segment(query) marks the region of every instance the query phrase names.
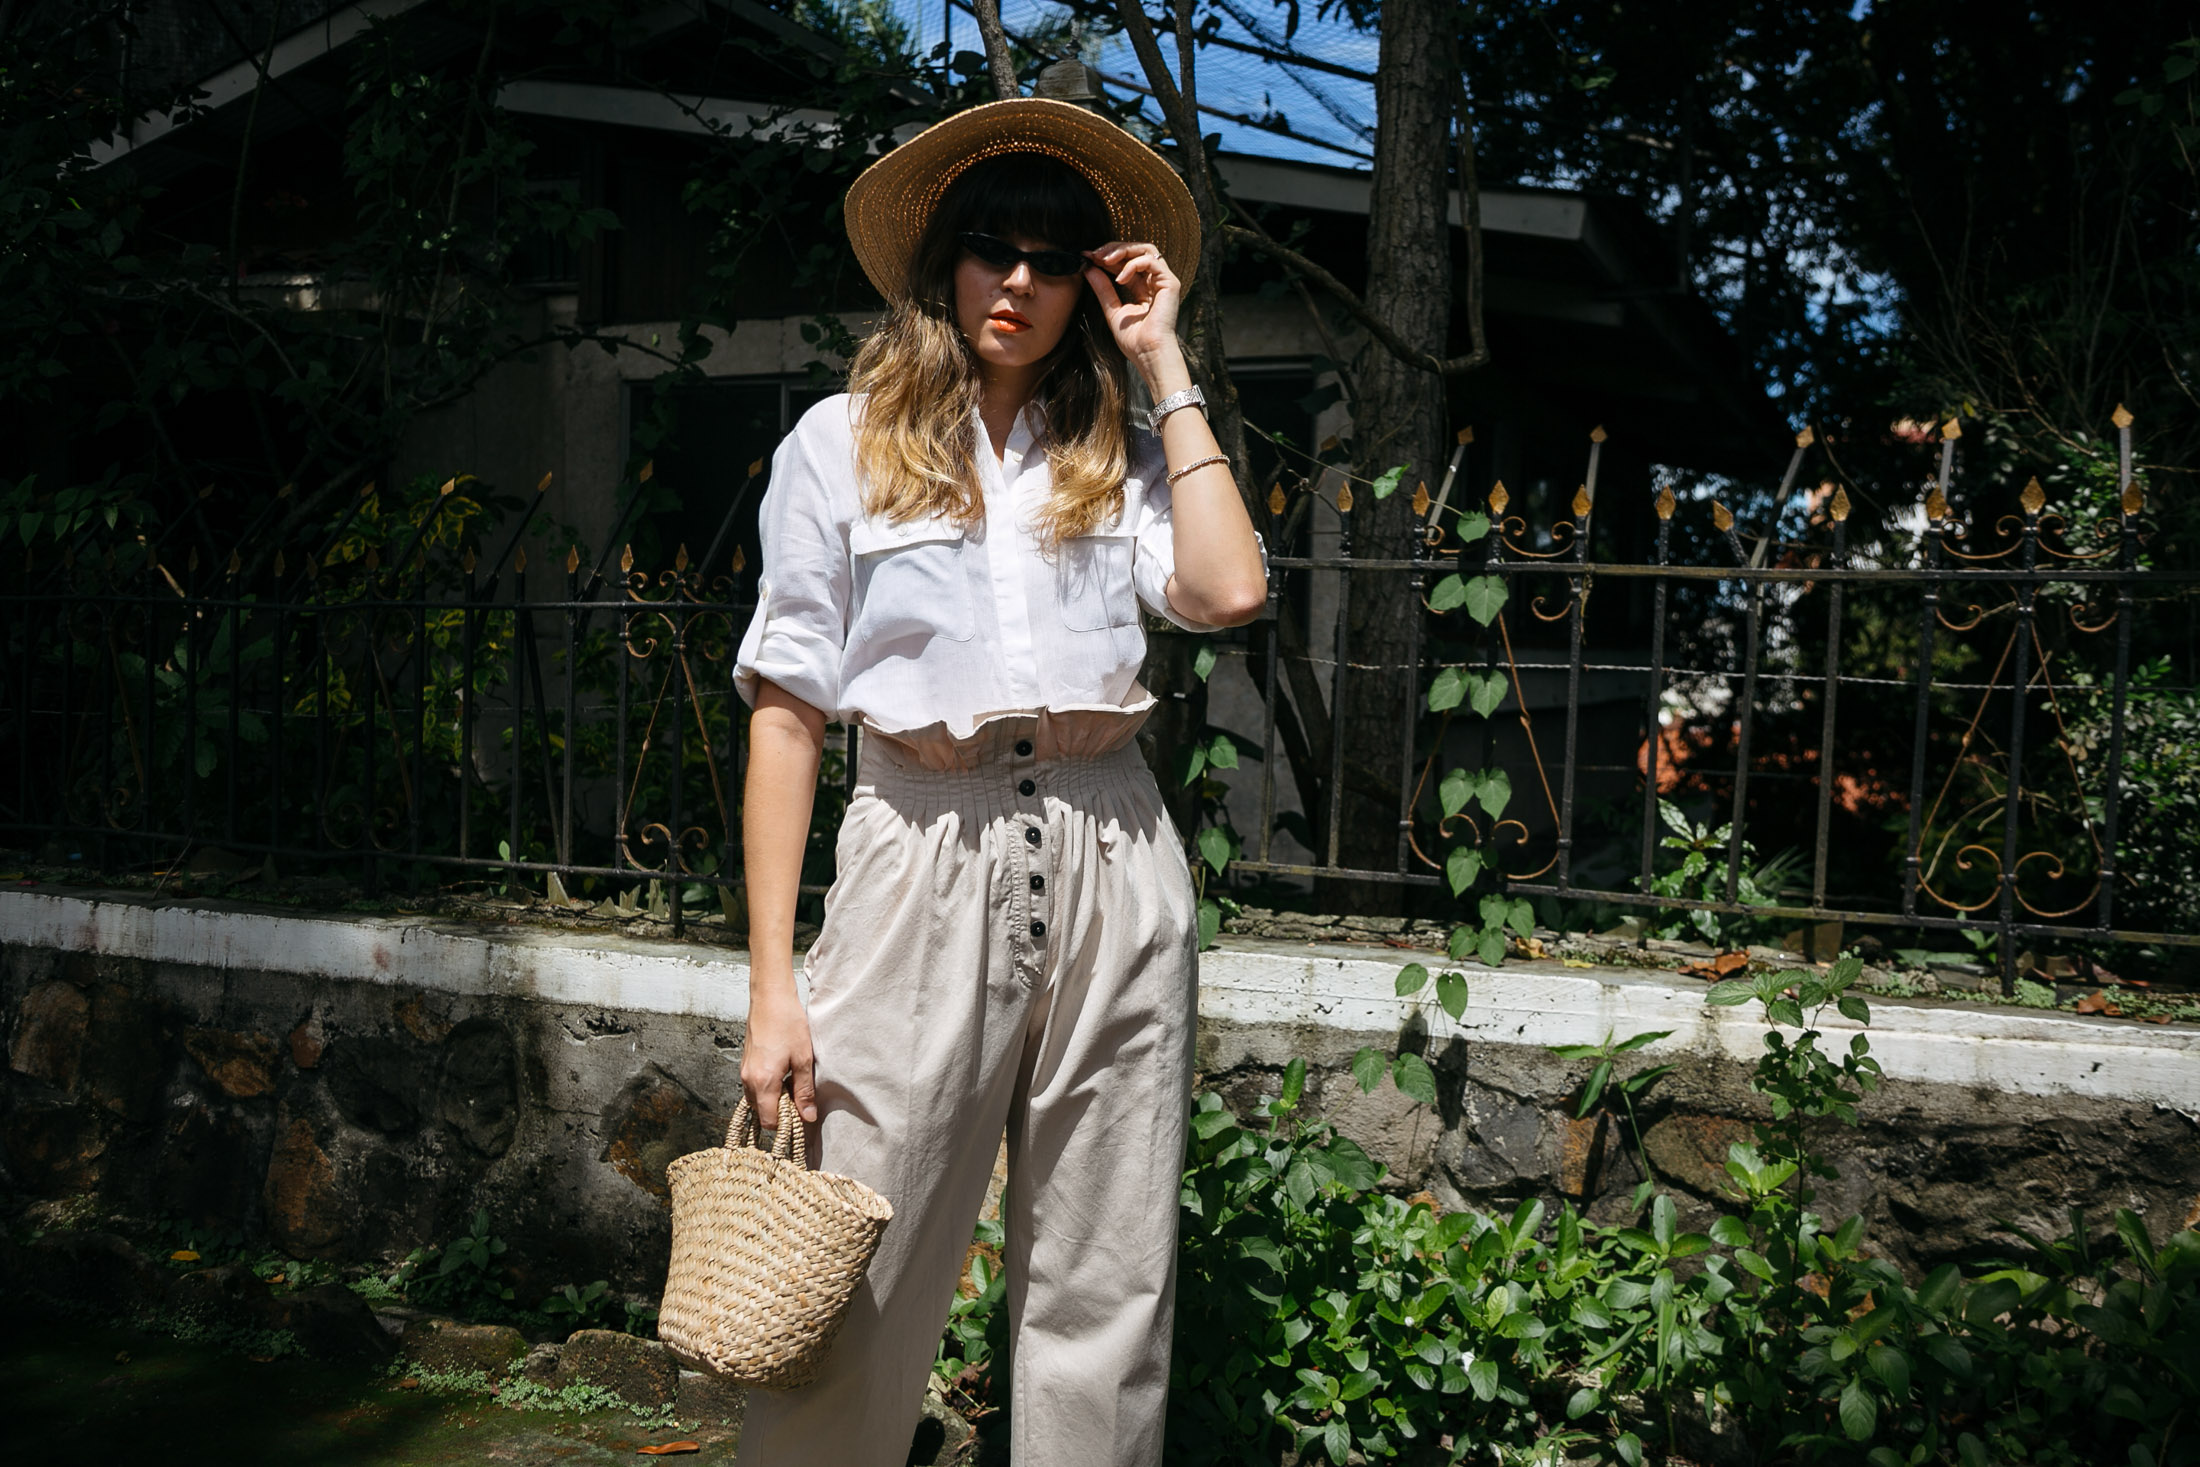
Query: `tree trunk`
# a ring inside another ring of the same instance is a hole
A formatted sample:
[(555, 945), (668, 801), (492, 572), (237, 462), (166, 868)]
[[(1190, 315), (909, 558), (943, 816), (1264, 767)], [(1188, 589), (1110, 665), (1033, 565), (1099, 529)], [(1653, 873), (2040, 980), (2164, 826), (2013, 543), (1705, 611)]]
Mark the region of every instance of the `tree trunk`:
[[(1368, 238), (1367, 308), (1412, 349), (1440, 362), (1446, 352), (1452, 280), (1448, 218), (1447, 136), (1458, 80), (1454, 60), (1454, 16), (1449, 0), (1385, 0), (1375, 93), (1378, 120)], [(1398, 857), (1402, 727), (1418, 703), (1417, 669), (1405, 664), (1419, 602), (1404, 574), (1367, 571), (1351, 575), (1347, 646), (1339, 648), (1345, 742), (1339, 863), (1361, 869), (1392, 870)], [(1411, 554), (1416, 522), (1410, 504), (1417, 483), (1438, 481), (1448, 446), (1444, 381), (1437, 373), (1373, 345), (1363, 354), (1352, 447), (1356, 468), (1366, 478), (1404, 464), (1397, 491), (1381, 501), (1360, 486), (1348, 526), (1355, 557), (1403, 558)], [(1338, 896), (1358, 911), (1397, 911), (1402, 906), (1402, 887), (1351, 882)]]

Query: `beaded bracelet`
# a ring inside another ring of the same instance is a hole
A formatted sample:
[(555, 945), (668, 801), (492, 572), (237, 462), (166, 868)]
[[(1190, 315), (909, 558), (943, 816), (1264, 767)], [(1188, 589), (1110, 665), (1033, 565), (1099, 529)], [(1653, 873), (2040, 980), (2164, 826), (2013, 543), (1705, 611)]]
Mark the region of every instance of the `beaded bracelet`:
[(1166, 483), (1172, 486), (1180, 479), (1201, 468), (1217, 464), (1225, 464), (1229, 462), (1228, 455), (1219, 452), (1201, 458), (1167, 473), (1165, 477)]

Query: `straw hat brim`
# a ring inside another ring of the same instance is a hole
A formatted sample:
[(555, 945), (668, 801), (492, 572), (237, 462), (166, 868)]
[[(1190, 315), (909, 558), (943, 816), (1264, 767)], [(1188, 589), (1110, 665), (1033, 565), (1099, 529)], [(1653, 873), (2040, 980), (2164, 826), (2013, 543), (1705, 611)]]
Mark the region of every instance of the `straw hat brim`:
[[(1179, 279), (1189, 286), (1197, 268), (1202, 234), (1196, 209), (1186, 185), (1158, 154), (1109, 120), (1074, 104), (1043, 98), (1020, 98), (979, 105), (943, 120), (883, 155), (860, 175), (846, 194), (844, 214), (851, 245), (869, 280), (891, 302), (906, 293), (909, 262), (923, 228), (951, 184), (967, 168), (986, 159), (1010, 153), (1037, 153), (1058, 159), (1083, 175), (1108, 207), (1117, 240), (1154, 243)], [(1104, 242), (1059, 241), (1064, 247), (1092, 247)]]

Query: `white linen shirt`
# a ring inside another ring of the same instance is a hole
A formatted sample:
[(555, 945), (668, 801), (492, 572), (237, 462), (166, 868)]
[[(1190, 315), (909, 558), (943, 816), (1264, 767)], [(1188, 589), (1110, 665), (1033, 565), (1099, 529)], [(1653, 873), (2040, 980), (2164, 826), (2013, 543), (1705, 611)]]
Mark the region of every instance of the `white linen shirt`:
[(762, 561), (758, 606), (737, 654), (736, 687), (752, 706), (763, 679), (845, 723), (857, 722), (915, 747), (963, 744), (994, 717), (1040, 714), (1066, 736), (1047, 740), (1064, 751), (1127, 742), (1155, 700), (1136, 680), (1146, 651), (1141, 606), (1193, 631), (1212, 630), (1174, 612), (1165, 595), (1175, 565), (1170, 493), (1160, 441), (1149, 433), (1132, 435), (1121, 513), (1050, 551), (1035, 537), (1032, 519), (1052, 490), (1048, 462), (1037, 441), (1043, 409), (1028, 405), (1013, 426), (1000, 461), (982, 447), (978, 459), (985, 514), (968, 528), (941, 517), (898, 523), (865, 513), (854, 460), (854, 419), (862, 403), (843, 393), (810, 408), (776, 450), (760, 517)]

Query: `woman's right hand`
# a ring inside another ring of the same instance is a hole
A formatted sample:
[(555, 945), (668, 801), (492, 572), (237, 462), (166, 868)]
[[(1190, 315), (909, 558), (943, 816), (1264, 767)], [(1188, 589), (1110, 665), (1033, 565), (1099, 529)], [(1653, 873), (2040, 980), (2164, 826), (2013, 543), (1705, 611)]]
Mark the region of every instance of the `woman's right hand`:
[(777, 985), (753, 986), (741, 1070), (742, 1086), (762, 1128), (777, 1126), (779, 1098), (791, 1074), (796, 1107), (804, 1122), (814, 1124), (818, 1119), (812, 1039), (806, 1011), (788, 981), (783, 994)]

